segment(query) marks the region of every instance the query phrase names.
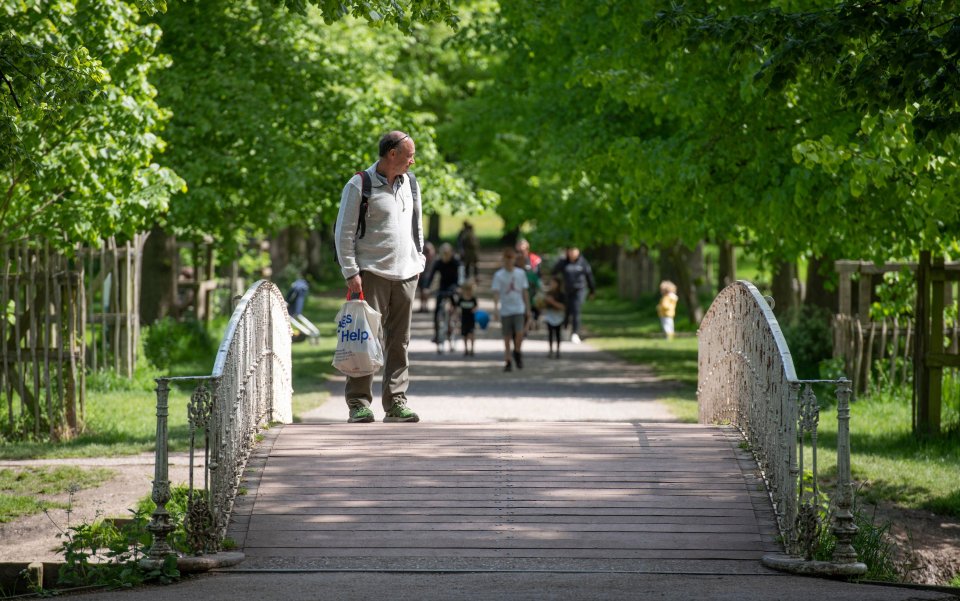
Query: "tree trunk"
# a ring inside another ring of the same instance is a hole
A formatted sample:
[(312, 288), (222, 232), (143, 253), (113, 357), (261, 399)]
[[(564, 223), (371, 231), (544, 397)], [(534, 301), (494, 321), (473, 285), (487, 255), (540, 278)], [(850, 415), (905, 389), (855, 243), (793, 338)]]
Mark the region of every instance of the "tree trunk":
[[(686, 308), (691, 322), (698, 325), (703, 317), (703, 309), (698, 298), (698, 284), (702, 283), (702, 270), (703, 264), (702, 243), (697, 245), (701, 252), (697, 252), (697, 248), (691, 249), (677, 243), (664, 249), (669, 257), (671, 271), (674, 276), (673, 280), (678, 289), (678, 295)], [(697, 281), (698, 274), (701, 278), (701, 282)]]
[(436, 247), (440, 242), (440, 231), (441, 221), (440, 216), (436, 213), (433, 212), (428, 214), (427, 240), (431, 241)]
[(694, 286), (699, 294), (702, 293), (707, 294), (712, 292), (713, 288), (708, 280), (704, 251), (704, 242), (701, 240), (690, 252), (686, 259), (690, 272)]
[(291, 256), (290, 250), (291, 242), (291, 228), (284, 228), (271, 238), (269, 251), (270, 255), (272, 278), (278, 277), (284, 270), (290, 262)]
[(308, 262), (308, 234), (304, 229), (297, 227), (287, 227), (275, 238), (271, 246), (271, 264), (274, 280), (290, 280), (293, 274), (283, 272), (291, 270), (291, 266), (296, 269), (296, 277), (302, 277)]
[(799, 302), (799, 291), (796, 284), (797, 282), (796, 273), (797, 275), (796, 263), (792, 261), (781, 261), (774, 265), (771, 288), (775, 304), (774, 312), (779, 317), (786, 315), (792, 308), (798, 306)]
[(717, 290), (718, 292), (736, 281), (736, 255), (734, 245), (730, 242), (722, 239), (719, 243), (718, 272), (718, 283)]
[[(838, 313), (838, 298), (836, 290), (836, 272), (833, 258), (828, 256), (818, 256), (810, 259), (807, 272), (805, 296), (802, 303), (809, 305), (826, 308), (833, 314)], [(828, 290), (828, 284), (832, 284), (833, 290)]]
[(652, 293), (656, 291), (656, 285), (654, 281), (654, 264), (650, 256), (648, 247), (642, 244), (639, 249), (631, 250), (621, 247), (617, 262), (617, 272), (618, 294), (621, 298), (636, 301), (643, 295)]
[[(313, 278), (317, 280), (322, 280), (333, 263), (333, 258), (325, 251), (324, 244), (324, 240), (320, 230), (315, 229), (310, 231), (306, 240), (306, 273)], [(328, 261), (331, 265), (325, 265)]]
[(148, 236), (143, 249), (143, 279), (141, 289), (140, 311), (141, 323), (148, 325), (163, 317), (173, 314), (177, 277), (178, 253), (176, 237), (169, 235), (160, 228), (156, 226)]

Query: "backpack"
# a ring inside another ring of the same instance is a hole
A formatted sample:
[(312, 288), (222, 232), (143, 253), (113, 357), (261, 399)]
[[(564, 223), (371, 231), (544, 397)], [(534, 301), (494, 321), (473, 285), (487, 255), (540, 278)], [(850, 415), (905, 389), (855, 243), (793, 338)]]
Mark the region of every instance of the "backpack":
[[(361, 197), (356, 234), (356, 239), (361, 239), (365, 236), (366, 230), (366, 216), (370, 198), (372, 191), (372, 183), (368, 173), (365, 171), (359, 171), (355, 174), (361, 176)], [(413, 228), (412, 232), (414, 241), (418, 251), (422, 253), (423, 250), (420, 244), (420, 221), (418, 213), (414, 212), (413, 217)], [(414, 198), (414, 206), (420, 201), (418, 184), (415, 176), (411, 173), (406, 173), (410, 180), (411, 192)]]

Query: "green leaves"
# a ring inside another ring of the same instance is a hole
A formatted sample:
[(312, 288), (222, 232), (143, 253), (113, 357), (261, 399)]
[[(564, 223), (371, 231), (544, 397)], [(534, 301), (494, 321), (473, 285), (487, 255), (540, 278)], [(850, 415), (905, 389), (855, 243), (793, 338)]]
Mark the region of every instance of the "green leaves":
[(0, 197), (0, 242), (43, 237), (68, 250), (78, 242), (97, 242), (101, 237), (140, 231), (163, 210), (171, 192), (184, 184), (174, 173), (155, 164), (155, 156), (163, 147), (158, 133), (169, 115), (156, 104), (149, 75), (166, 63), (154, 53), (160, 30), (139, 23), (139, 14), (132, 5), (116, 0), (66, 2), (51, 0), (16, 1), (0, 0), (0, 13), (6, 16), (0, 38), (0, 67), (4, 74), (5, 94), (0, 95), (0, 170), (5, 184)]
[(501, 194), (500, 211), (510, 225), (533, 223), (545, 241), (573, 241), (581, 245), (622, 241), (653, 244), (710, 237), (740, 240), (767, 259), (793, 259), (809, 253), (874, 258), (910, 255), (919, 248), (947, 247), (958, 237), (957, 204), (944, 201), (956, 191), (955, 133), (937, 134), (942, 119), (953, 119), (953, 105), (932, 96), (930, 60), (939, 61), (937, 76), (950, 70), (954, 49), (945, 46), (951, 28), (945, 5), (803, 3), (787, 10), (781, 2), (690, 3), (666, 8), (655, 2), (554, 3), (549, 10), (532, 0), (503, 3), (497, 18), (487, 25), (489, 38), (506, 40), (487, 72), (490, 83), (455, 109), (462, 120), (455, 129), (465, 170)]
[(390, 22), (401, 31), (408, 34), (412, 33), (415, 23), (443, 22), (452, 27), (456, 27), (458, 23), (457, 15), (449, 0), (270, 0), (273, 6), (284, 7), (290, 11), (302, 15), (308, 15), (308, 5), (316, 6), (324, 22), (329, 25), (349, 15), (368, 21), (372, 26)]
[(169, 107), (173, 115), (165, 134), (168, 144), (164, 159), (186, 180), (187, 192), (172, 198), (166, 227), (184, 237), (211, 236), (229, 255), (249, 238), (272, 233), (289, 226), (320, 227), (334, 220), (343, 186), (352, 174), (377, 160), (377, 141), (382, 134), (393, 129), (409, 130), (417, 145), (415, 170), (423, 187), (425, 205), (437, 210), (476, 205), (477, 195), (438, 151), (434, 141), (437, 106), (427, 104), (445, 91), (436, 75), (442, 60), (454, 60), (429, 38), (433, 27), (418, 25), (410, 37), (392, 28), (371, 28), (368, 23), (339, 13), (330, 18), (334, 3), (317, 10), (304, 4), (284, 3), (287, 10), (304, 13), (302, 18), (252, 0), (212, 0), (201, 3), (172, 4), (168, 12), (154, 21), (165, 32), (160, 50), (171, 58), (173, 66), (156, 76), (160, 104)]

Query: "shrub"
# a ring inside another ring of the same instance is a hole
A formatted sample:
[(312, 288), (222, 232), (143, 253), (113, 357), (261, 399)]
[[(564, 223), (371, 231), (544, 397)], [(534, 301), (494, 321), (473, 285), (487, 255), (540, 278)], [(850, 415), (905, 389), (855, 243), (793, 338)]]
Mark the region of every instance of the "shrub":
[(819, 377), (820, 363), (830, 358), (833, 350), (833, 339), (830, 320), (830, 311), (822, 307), (810, 305), (803, 305), (791, 309), (783, 318), (780, 325), (793, 359), (797, 376), (802, 379), (815, 379)]
[(160, 370), (168, 370), (174, 365), (211, 364), (217, 350), (216, 343), (202, 323), (192, 319), (181, 322), (166, 317), (145, 328), (143, 339), (144, 353), (151, 364)]

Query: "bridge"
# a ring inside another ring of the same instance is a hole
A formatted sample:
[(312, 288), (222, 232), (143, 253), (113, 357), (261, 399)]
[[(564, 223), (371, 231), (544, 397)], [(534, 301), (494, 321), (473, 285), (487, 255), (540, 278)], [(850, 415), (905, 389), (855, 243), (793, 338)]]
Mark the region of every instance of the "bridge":
[[(757, 334), (772, 316), (764, 300), (747, 284), (739, 284), (704, 321), (701, 333), (701, 424), (677, 424), (656, 400), (670, 389), (643, 367), (628, 365), (587, 345), (564, 345), (564, 360), (547, 360), (546, 343), (535, 336), (527, 343), (525, 370), (501, 373), (502, 343), (493, 335), (478, 341), (476, 358), (437, 354), (429, 339), (430, 320), (417, 314), (411, 352), (414, 369), (411, 404), (424, 420), (418, 424), (346, 424), (341, 381), (331, 381), (332, 400), (297, 423), (265, 430), (236, 479), (241, 494), (225, 494), (215, 485), (195, 486), (201, 550), (214, 558), (229, 538), (243, 554), (243, 562), (217, 572), (238, 588), (271, 582), (289, 591), (292, 582), (344, 582), (344, 575), (364, 574), (350, 583), (343, 599), (397, 593), (391, 574), (430, 579), (445, 574), (476, 586), (553, 586), (564, 581), (575, 598), (617, 598), (637, 582), (660, 589), (665, 598), (689, 598), (705, 586), (719, 587), (736, 598), (805, 598), (816, 593), (851, 599), (906, 599), (906, 591), (800, 578), (769, 569), (838, 575), (863, 573), (856, 557), (843, 557), (853, 532), (844, 520), (849, 466), (839, 466), (832, 524), (817, 523), (818, 490), (791, 486), (804, 471), (804, 445), (816, 444), (815, 398), (809, 384), (796, 379), (777, 328)], [(810, 533), (829, 526), (839, 540), (832, 562), (814, 561)], [(435, 590), (433, 583), (411, 598), (475, 598), (460, 590)], [(285, 390), (249, 367), (235, 370), (282, 398)], [(745, 327), (738, 337), (712, 323), (738, 311)], [(219, 399), (226, 384), (214, 374), (211, 394), (202, 380), (194, 397)], [(205, 463), (242, 465), (238, 455), (212, 455)], [(162, 501), (152, 526), (163, 549)], [(272, 401), (258, 405), (263, 416), (284, 414)], [(944, 598), (937, 595), (910, 590), (908, 598)], [(842, 407), (849, 388), (834, 382)], [(225, 591), (205, 585), (214, 598)], [(283, 374), (285, 366), (272, 366), (272, 374)], [(847, 444), (841, 422), (839, 445)], [(159, 460), (157, 481), (165, 480)], [(296, 573), (296, 580), (276, 580)]]

